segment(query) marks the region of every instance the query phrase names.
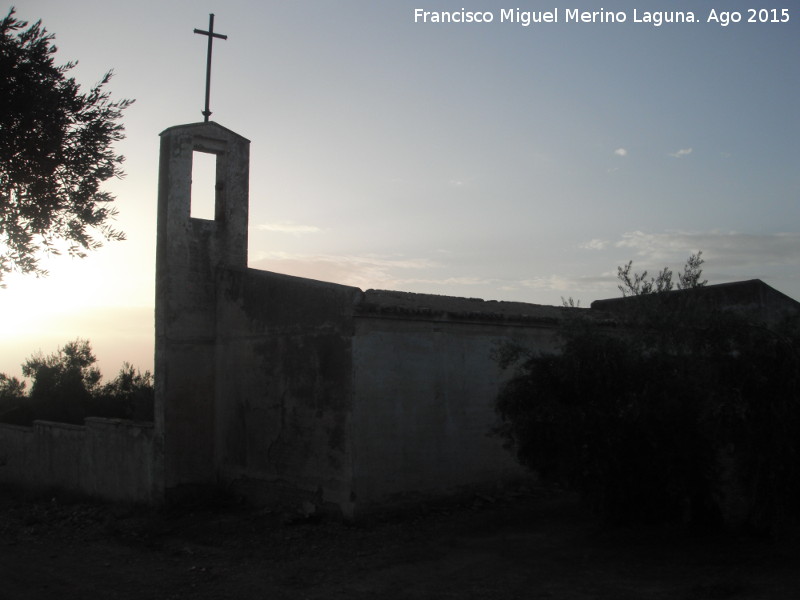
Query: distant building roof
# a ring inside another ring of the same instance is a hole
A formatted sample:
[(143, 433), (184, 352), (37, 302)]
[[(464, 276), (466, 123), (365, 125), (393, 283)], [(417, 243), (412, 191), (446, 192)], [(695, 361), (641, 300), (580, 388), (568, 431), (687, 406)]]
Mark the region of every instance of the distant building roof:
[[(767, 322), (788, 316), (800, 314), (800, 303), (758, 279), (744, 281), (710, 285), (682, 290), (675, 290), (658, 295), (668, 300), (691, 297), (709, 308), (728, 309), (751, 313), (759, 313)], [(640, 301), (648, 296), (631, 296), (625, 297), (597, 300), (591, 303), (590, 309), (609, 312), (623, 312), (628, 310), (633, 302)]]

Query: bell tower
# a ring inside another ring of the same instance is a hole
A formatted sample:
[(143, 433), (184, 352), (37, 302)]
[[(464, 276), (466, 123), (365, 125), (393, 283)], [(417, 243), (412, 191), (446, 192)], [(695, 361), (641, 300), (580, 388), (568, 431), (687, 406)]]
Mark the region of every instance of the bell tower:
[[(248, 233), (249, 140), (213, 122), (174, 126), (161, 133), (158, 201), (156, 269), (156, 339), (155, 362), (156, 401), (156, 433), (162, 445), (164, 489), (168, 494), (180, 486), (216, 483), (215, 413), (216, 363), (215, 354), (218, 277), (220, 269), (246, 269)], [(192, 190), (193, 158), (200, 152), (215, 156), (213, 219), (192, 218)]]

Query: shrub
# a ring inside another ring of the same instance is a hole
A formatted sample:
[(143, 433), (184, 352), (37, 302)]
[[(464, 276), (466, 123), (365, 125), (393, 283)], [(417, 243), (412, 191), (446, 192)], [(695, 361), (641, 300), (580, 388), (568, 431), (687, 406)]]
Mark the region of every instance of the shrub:
[[(586, 321), (569, 324), (563, 331), (564, 344), (559, 355), (531, 355), (508, 346), (502, 353), (505, 367), (515, 361), (517, 371), (498, 396), (496, 407), (501, 421), (496, 430), (524, 464), (545, 479), (576, 489), (593, 508), (609, 519), (659, 521), (682, 519), (696, 526), (715, 526), (730, 515), (726, 507), (733, 489), (739, 489), (747, 509), (746, 522), (760, 529), (772, 529), (797, 518), (800, 487), (800, 338), (793, 324), (771, 329), (738, 316), (683, 305), (679, 308), (664, 305), (651, 295), (616, 329), (602, 329)], [(736, 485), (731, 485), (731, 462)]]

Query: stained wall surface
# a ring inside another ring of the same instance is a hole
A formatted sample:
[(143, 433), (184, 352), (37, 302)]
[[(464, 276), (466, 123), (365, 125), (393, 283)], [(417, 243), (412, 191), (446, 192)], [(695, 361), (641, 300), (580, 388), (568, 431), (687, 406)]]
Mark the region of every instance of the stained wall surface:
[(490, 431), (495, 423), (494, 400), (507, 376), (492, 357), (499, 344), (512, 340), (534, 350), (551, 351), (557, 347), (554, 324), (564, 313), (557, 308), (401, 293), (371, 291), (366, 293), (362, 310), (357, 312), (353, 349), (354, 379), (352, 428), (353, 462), (353, 494), (363, 509), (375, 504), (401, 502), (405, 497), (444, 494), (472, 485), (498, 483), (523, 476), (524, 471)]
[(361, 292), (355, 288), (249, 269), (223, 271), (220, 276), (219, 287), (217, 355), (217, 465), (220, 478), (255, 502), (295, 503), (302, 501), (346, 507), (350, 501), (351, 457), (349, 440), (352, 391), (352, 309)]
[(82, 426), (36, 420), (31, 428), (0, 423), (0, 482), (32, 489), (46, 490), (55, 489), (116, 501), (142, 503), (156, 503), (162, 495), (159, 452), (154, 442), (153, 423), (138, 423), (116, 419), (87, 418)]

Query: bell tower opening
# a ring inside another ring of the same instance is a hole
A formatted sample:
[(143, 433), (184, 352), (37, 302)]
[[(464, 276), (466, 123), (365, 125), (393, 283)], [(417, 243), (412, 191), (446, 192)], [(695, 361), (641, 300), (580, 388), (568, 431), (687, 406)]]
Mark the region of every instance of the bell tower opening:
[(191, 207), (190, 214), (191, 218), (209, 220), (216, 220), (217, 184), (217, 154), (194, 149), (192, 159), (191, 190)]

